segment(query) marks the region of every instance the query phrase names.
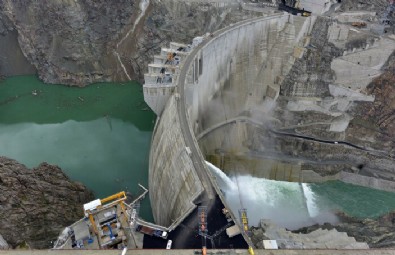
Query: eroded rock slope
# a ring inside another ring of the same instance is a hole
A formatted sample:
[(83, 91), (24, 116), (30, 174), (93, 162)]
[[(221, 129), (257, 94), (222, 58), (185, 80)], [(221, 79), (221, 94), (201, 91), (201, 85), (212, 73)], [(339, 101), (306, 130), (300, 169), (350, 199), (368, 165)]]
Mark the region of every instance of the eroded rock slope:
[[(257, 14), (239, 9), (238, 1), (226, 1), (215, 3), (191, 1), (125, 0), (115, 2), (86, 0), (68, 1), (0, 0), (0, 43), (7, 45), (19, 45), (20, 47), (8, 51), (7, 59), (0, 59), (0, 67), (6, 68), (8, 64), (16, 53), (22, 51), (24, 56), (20, 56), (21, 60), (17, 62), (14, 69), (18, 69), (17, 73), (25, 73), (28, 67), (31, 73), (36, 68), (40, 79), (47, 83), (59, 83), (69, 85), (84, 86), (92, 82), (111, 81), (141, 80), (146, 69), (147, 63), (160, 48), (172, 41), (189, 43), (192, 38)], [(7, 31), (18, 35), (18, 41), (14, 38), (6, 37)], [(27, 67), (19, 63), (25, 61), (24, 55), (32, 66)], [(8, 70), (4, 70), (2, 74), (9, 74)]]
[(4, 157), (0, 157), (0, 233), (10, 246), (13, 247), (48, 248), (52, 247), (51, 241), (55, 240), (62, 229), (66, 226), (83, 217), (82, 204), (87, 202), (93, 199), (93, 194), (81, 184), (70, 180), (62, 171), (58, 166), (42, 163), (36, 168), (30, 169), (14, 160)]

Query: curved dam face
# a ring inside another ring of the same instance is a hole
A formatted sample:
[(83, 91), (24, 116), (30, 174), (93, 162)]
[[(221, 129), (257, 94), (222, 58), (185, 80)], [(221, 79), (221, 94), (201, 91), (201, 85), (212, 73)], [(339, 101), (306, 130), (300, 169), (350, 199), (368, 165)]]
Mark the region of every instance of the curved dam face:
[[(165, 84), (157, 78), (162, 72), (159, 68), (148, 73), (144, 90), (146, 100), (159, 116), (153, 135), (151, 147), (149, 176), (150, 198), (156, 223), (172, 228), (179, 224), (196, 206), (199, 201), (213, 198), (217, 192), (225, 204), (220, 190), (204, 162), (206, 156), (214, 159), (219, 150), (231, 152), (235, 155), (243, 156), (243, 145), (248, 139), (249, 133), (253, 134), (259, 121), (248, 121), (253, 114), (264, 113), (271, 103), (279, 94), (281, 81), (291, 68), (296, 45), (303, 45), (303, 41), (314, 23), (314, 17), (305, 18), (292, 16), (286, 14), (276, 14), (276, 15), (245, 21), (201, 38), (202, 42), (194, 47), (188, 56), (181, 55), (182, 61), (173, 73), (172, 84)], [(163, 109), (157, 106), (156, 96), (162, 103), (167, 95), (167, 102)], [(162, 55), (166, 58), (166, 50), (162, 49)], [(169, 64), (166, 60), (163, 65)]]
[(204, 160), (211, 162), (230, 176), (248, 175), (283, 181), (300, 182), (320, 182), (337, 179), (347, 182), (391, 191), (395, 190), (393, 179), (393, 162), (386, 141), (369, 126), (374, 122), (366, 109), (376, 99), (366, 92), (374, 78), (382, 73), (381, 69), (395, 48), (392, 40), (374, 34), (374, 29), (365, 34), (344, 23), (344, 14), (330, 20), (326, 17), (301, 17), (281, 13), (244, 21), (203, 37), (196, 37), (191, 46), (171, 43), (169, 48), (162, 48), (161, 53), (149, 67), (149, 73), (145, 75), (144, 93), (146, 102), (159, 116), (153, 135), (150, 157), (149, 184), (153, 214), (157, 223), (172, 228), (176, 226), (198, 205), (213, 198), (217, 193), (226, 207), (227, 205), (214, 177), (207, 167)]
[[(297, 165), (265, 160), (253, 157), (251, 149), (254, 141), (258, 142), (260, 136), (265, 136), (265, 131), (268, 126), (275, 124), (276, 120), (271, 116), (273, 105), (280, 92), (280, 84), (291, 68), (296, 59), (297, 50), (302, 48), (314, 23), (314, 17), (307, 18), (285, 15), (251, 21), (231, 29), (219, 35), (204, 47), (197, 55), (189, 72), (190, 76), (185, 85), (185, 95), (190, 123), (201, 150), (207, 159), (228, 173), (239, 174), (243, 173), (261, 177), (269, 177), (271, 168), (280, 166), (296, 173), (298, 169)], [(263, 142), (260, 146), (269, 146)]]

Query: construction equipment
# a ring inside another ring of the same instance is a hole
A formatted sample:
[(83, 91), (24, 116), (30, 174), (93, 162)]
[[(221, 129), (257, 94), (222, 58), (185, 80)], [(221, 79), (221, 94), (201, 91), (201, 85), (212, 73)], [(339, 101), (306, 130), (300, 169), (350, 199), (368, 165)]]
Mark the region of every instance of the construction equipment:
[(207, 226), (207, 207), (205, 206), (199, 206), (198, 209), (199, 227), (199, 235), (201, 235), (202, 239), (202, 255), (206, 255), (207, 253), (206, 239), (208, 231)]
[[(127, 214), (126, 213), (124, 205), (124, 200), (126, 200), (126, 193), (123, 191), (103, 199), (97, 199), (85, 204), (84, 205), (84, 213), (87, 218), (88, 216), (90, 221), (96, 235), (98, 232), (96, 224), (94, 219), (93, 214), (96, 213), (102, 209), (110, 207), (119, 204), (125, 216)], [(112, 203), (107, 203), (110, 202)]]
[(248, 251), (250, 255), (254, 255), (255, 254), (253, 248), (250, 246), (249, 245)]
[(165, 231), (160, 230), (151, 228), (147, 226), (139, 225), (136, 227), (136, 231), (143, 233), (147, 235), (158, 237), (160, 237), (164, 239), (167, 239), (168, 233)]
[(279, 4), (279, 10), (281, 10), (285, 11), (294, 15), (300, 15), (306, 17), (311, 16), (311, 14), (312, 12), (302, 9), (300, 9), (295, 7), (296, 1), (292, 1), (292, 2), (291, 6), (287, 5), (287, 4), (285, 0), (281, 0), (283, 1)]
[(119, 199), (125, 200), (126, 198), (126, 194), (123, 190), (122, 192), (120, 192), (110, 196), (103, 199), (101, 199), (101, 203), (104, 204), (112, 200)]
[(244, 208), (243, 208), (239, 210), (240, 218), (243, 226), (243, 230), (248, 236), (249, 234), (249, 230), (247, 214), (247, 210)]

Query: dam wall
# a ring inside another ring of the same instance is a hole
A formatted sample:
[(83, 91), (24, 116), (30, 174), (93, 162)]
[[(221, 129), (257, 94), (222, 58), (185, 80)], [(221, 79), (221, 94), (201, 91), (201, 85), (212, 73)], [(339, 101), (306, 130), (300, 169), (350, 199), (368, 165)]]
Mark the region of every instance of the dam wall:
[[(156, 222), (171, 229), (203, 202), (212, 199), (217, 193), (225, 207), (229, 207), (214, 177), (205, 164), (204, 160), (210, 161), (230, 175), (246, 174), (277, 180), (300, 182), (316, 182), (339, 179), (344, 181), (377, 188), (386, 185), (390, 190), (394, 187), (385, 172), (377, 171), (369, 176), (371, 169), (383, 166), (389, 169), (390, 163), (380, 151), (348, 141), (344, 133), (350, 119), (346, 112), (352, 105), (351, 100), (371, 102), (373, 97), (339, 84), (332, 73), (338, 71), (340, 78), (350, 76), (343, 71), (344, 65), (337, 66), (335, 59), (344, 58), (348, 61), (375, 67), (381, 66), (382, 62), (357, 52), (350, 56), (344, 53), (348, 46), (361, 41), (370, 42), (371, 35), (355, 40), (356, 33), (346, 39), (333, 37), (333, 33), (340, 25), (334, 20), (323, 17), (300, 17), (278, 12), (269, 16), (247, 20), (210, 34), (195, 38), (192, 44), (184, 47), (175, 48), (171, 55), (162, 54), (166, 64), (173, 63), (172, 54), (179, 55), (182, 60), (175, 63), (174, 72), (166, 71), (171, 77), (171, 84), (165, 85), (171, 90), (168, 94), (158, 83), (158, 75), (162, 74), (162, 67), (152, 74), (150, 86), (146, 85), (144, 91), (145, 97), (151, 90), (149, 105), (156, 108), (158, 119), (152, 141), (150, 159), (150, 196)], [(378, 53), (388, 54), (394, 45), (383, 39), (379, 40), (386, 48)], [(368, 55), (377, 55), (374, 47), (379, 43), (374, 43)], [(232, 214), (232, 220), (240, 225), (239, 218)], [(157, 105), (156, 95), (160, 96), (161, 106)], [(372, 177), (377, 175), (384, 181), (377, 181)], [(245, 239), (250, 246), (251, 240), (243, 233)], [(347, 27), (349, 32), (356, 29)], [(366, 158), (373, 159), (366, 163)]]
[[(276, 99), (279, 95), (281, 82), (288, 73), (293, 64), (303, 53), (303, 48), (308, 42), (310, 32), (315, 21), (315, 17), (306, 18), (284, 14), (278, 14), (277, 19), (273, 17), (253, 20), (241, 25), (236, 25), (225, 32), (216, 36), (197, 53), (191, 65), (185, 86), (185, 99), (191, 127), (198, 141), (199, 147), (208, 160), (216, 164), (229, 175), (233, 172), (249, 174), (259, 177), (288, 181), (297, 181), (309, 179), (306, 173), (301, 172), (300, 164), (257, 158), (251, 159), (251, 148), (269, 147), (270, 144), (261, 143), (257, 137), (265, 135), (265, 125), (276, 121), (270, 114)], [(254, 125), (249, 122), (230, 121), (241, 118), (247, 118), (256, 120)], [(219, 157), (220, 163), (212, 158)], [(216, 130), (211, 129), (218, 126)]]
[[(173, 50), (183, 58), (170, 78), (175, 92), (169, 98), (163, 109), (154, 106), (156, 92), (150, 95), (150, 106), (156, 107), (158, 118), (153, 134), (150, 154), (149, 177), (150, 198), (156, 223), (172, 229), (194, 209), (199, 201), (212, 199), (217, 193), (226, 207), (226, 202), (213, 176), (209, 171), (204, 161), (206, 155), (222, 145), (227, 139), (198, 142), (195, 136), (216, 124), (241, 115), (251, 115), (257, 104), (263, 105), (277, 97), (280, 89), (279, 83), (291, 68), (293, 62), (300, 54), (294, 47), (298, 45), (303, 46), (314, 22), (314, 17), (305, 18), (293, 16), (285, 13), (279, 13), (273, 15), (244, 21), (200, 38), (200, 42), (195, 44), (187, 57), (176, 50)], [(160, 74), (157, 72), (146, 75), (151, 78), (150, 85), (144, 87), (145, 96), (156, 87), (155, 82)], [(233, 221), (237, 222), (237, 218), (232, 214)], [(159, 97), (167, 96), (166, 91)], [(243, 135), (238, 142), (243, 143)], [(158, 88), (163, 85), (158, 83)]]
[(150, 198), (153, 209), (153, 215), (156, 223), (171, 228), (172, 224), (177, 225), (196, 207), (193, 202), (203, 191), (203, 186), (197, 175), (187, 150), (185, 141), (182, 135), (179, 118), (177, 111), (176, 100), (173, 95), (167, 102), (167, 106), (163, 112), (153, 132), (153, 137), (150, 154), (150, 167), (149, 176)]
[(311, 29), (314, 22), (314, 17), (305, 18), (284, 14), (278, 14), (275, 18), (271, 16), (266, 18), (256, 19), (243, 24), (237, 25), (216, 36), (197, 53), (189, 70), (189, 76), (185, 85), (185, 98), (190, 121), (195, 135), (216, 124), (238, 116), (251, 114), (257, 107), (277, 97), (279, 92), (279, 83), (288, 72), (295, 60), (294, 54), (295, 48), (300, 42), (303, 46), (303, 39)]

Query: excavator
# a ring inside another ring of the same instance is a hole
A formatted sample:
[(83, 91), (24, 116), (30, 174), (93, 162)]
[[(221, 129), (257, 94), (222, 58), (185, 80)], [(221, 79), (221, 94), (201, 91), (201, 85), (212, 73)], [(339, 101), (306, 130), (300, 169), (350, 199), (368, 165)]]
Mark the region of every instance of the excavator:
[(306, 17), (311, 16), (311, 12), (303, 9), (296, 8), (297, 2), (297, 0), (291, 0), (291, 4), (289, 5), (287, 5), (286, 0), (281, 0), (281, 2), (279, 5), (279, 10), (281, 10), (285, 11), (294, 15), (300, 15)]

